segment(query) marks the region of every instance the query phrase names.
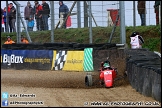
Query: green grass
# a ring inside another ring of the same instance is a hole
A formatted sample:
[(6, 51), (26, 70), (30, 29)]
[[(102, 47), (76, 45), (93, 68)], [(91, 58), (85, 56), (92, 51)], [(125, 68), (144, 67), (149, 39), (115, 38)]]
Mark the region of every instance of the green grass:
[[(126, 27), (126, 42), (128, 45), (129, 48), (130, 46), (130, 35), (133, 33), (131, 32), (137, 31), (142, 35), (145, 41), (143, 48), (147, 48), (152, 51), (156, 51), (161, 52), (161, 30), (160, 26), (151, 25), (149, 26), (138, 26), (134, 28), (135, 27), (129, 26), (131, 27)], [(89, 28), (85, 27), (87, 28), (78, 28), (62, 29), (58, 29), (54, 30), (54, 42), (70, 42), (85, 43), (89, 43)], [(110, 37), (113, 27), (93, 27), (92, 30), (92, 43), (97, 43), (95, 44), (102, 43), (107, 43)], [(34, 31), (29, 33), (30, 36), (33, 43), (42, 43), (51, 42), (51, 32), (50, 30), (48, 31)], [(120, 43), (120, 27), (117, 27), (113, 35), (111, 43)], [(16, 43), (16, 33), (1, 33), (1, 46), (6, 40), (6, 38), (9, 34)], [(23, 32), (21, 34), (27, 35)]]

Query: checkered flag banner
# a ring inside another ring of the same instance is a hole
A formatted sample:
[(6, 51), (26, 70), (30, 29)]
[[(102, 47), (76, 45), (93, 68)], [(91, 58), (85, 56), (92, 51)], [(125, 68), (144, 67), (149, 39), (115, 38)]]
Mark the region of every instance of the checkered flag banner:
[(65, 51), (59, 50), (59, 52), (58, 50), (56, 54), (55, 67), (54, 66), (55, 70), (62, 70), (64, 66), (66, 59), (67, 55), (67, 51)]

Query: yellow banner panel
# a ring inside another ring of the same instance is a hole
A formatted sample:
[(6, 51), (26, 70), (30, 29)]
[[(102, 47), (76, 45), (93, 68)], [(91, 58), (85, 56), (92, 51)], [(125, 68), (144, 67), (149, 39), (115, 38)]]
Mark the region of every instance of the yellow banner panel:
[(56, 52), (57, 51), (53, 50), (53, 58), (52, 63), (51, 70), (53, 70), (55, 62), (56, 56)]
[(63, 68), (63, 70), (68, 71), (83, 71), (83, 67), (84, 55), (84, 51), (68, 51), (67, 54), (67, 56), (65, 64)]

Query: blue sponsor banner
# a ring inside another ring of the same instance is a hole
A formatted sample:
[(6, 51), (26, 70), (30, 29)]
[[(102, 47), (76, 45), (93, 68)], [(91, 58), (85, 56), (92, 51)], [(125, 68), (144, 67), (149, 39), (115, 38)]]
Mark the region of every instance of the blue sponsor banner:
[(14, 64), (14, 68), (19, 69), (17, 68), (22, 69), (26, 68), (33, 69), (51, 69), (53, 56), (53, 50), (1, 50), (1, 60), (2, 58), (1, 63), (7, 64), (6, 63), (9, 65), (12, 65), (12, 68)]
[[(2, 49), (1, 52), (1, 63), (6, 63), (10, 62), (11, 58), (11, 55), (14, 59), (15, 56), (19, 56), (14, 54), (13, 55), (13, 50), (6, 50)], [(23, 56), (22, 54), (21, 56)], [(11, 60), (11, 62), (12, 62), (12, 61)]]
[[(12, 54), (14, 54), (16, 56), (23, 56), (23, 58), (27, 57), (29, 53), (30, 50), (12, 50)], [(33, 51), (32, 49), (31, 51)]]
[(12, 50), (8, 50), (2, 49), (1, 52), (1, 69), (6, 68), (4, 69), (8, 68), (6, 67), (11, 68), (11, 65), (5, 61), (7, 61), (7, 57), (5, 60), (4, 58), (4, 54), (8, 54), (6, 55), (11, 56), (12, 52)]
[(2, 49), (1, 52), (1, 56), (5, 55), (3, 54), (8, 54), (10, 56), (12, 54), (12, 50), (8, 50)]
[[(47, 58), (51, 60), (52, 62), (53, 56), (53, 50), (32, 50), (34, 51), (30, 53), (29, 58), (31, 56), (32, 57), (36, 57), (41, 58), (44, 57), (42, 58)], [(35, 51), (35, 55), (34, 53)]]
[(53, 50), (12, 50), (12, 54), (15, 54), (17, 56), (23, 56), (24, 58), (28, 57), (29, 58), (47, 58), (52, 59), (53, 57)]

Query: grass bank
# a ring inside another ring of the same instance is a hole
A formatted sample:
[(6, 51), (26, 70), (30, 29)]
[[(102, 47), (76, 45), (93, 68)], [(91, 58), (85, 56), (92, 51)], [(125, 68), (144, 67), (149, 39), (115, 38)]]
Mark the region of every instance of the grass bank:
[[(138, 31), (143, 37), (145, 42), (143, 46), (143, 48), (147, 48), (152, 51), (157, 51), (161, 53), (161, 29), (160, 25), (158, 26), (153, 25), (149, 26), (138, 26), (134, 28), (135, 27), (126, 27), (126, 42), (128, 45), (129, 48), (130, 46), (130, 35), (133, 33), (131, 32)], [(89, 28), (72, 28), (68, 29), (58, 29), (54, 30), (54, 42), (70, 42), (85, 43), (89, 43)], [(92, 42), (97, 44), (102, 43), (107, 43), (109, 40), (113, 27), (93, 27), (92, 30)], [(42, 43), (51, 42), (51, 32), (50, 30), (48, 31), (37, 31), (29, 32), (29, 34), (33, 43)], [(120, 43), (120, 27), (117, 27), (113, 35), (111, 43)], [(5, 33), (1, 32), (1, 46), (6, 40), (6, 38), (9, 34), (16, 43), (16, 33)], [(21, 34), (27, 35), (23, 32)]]

